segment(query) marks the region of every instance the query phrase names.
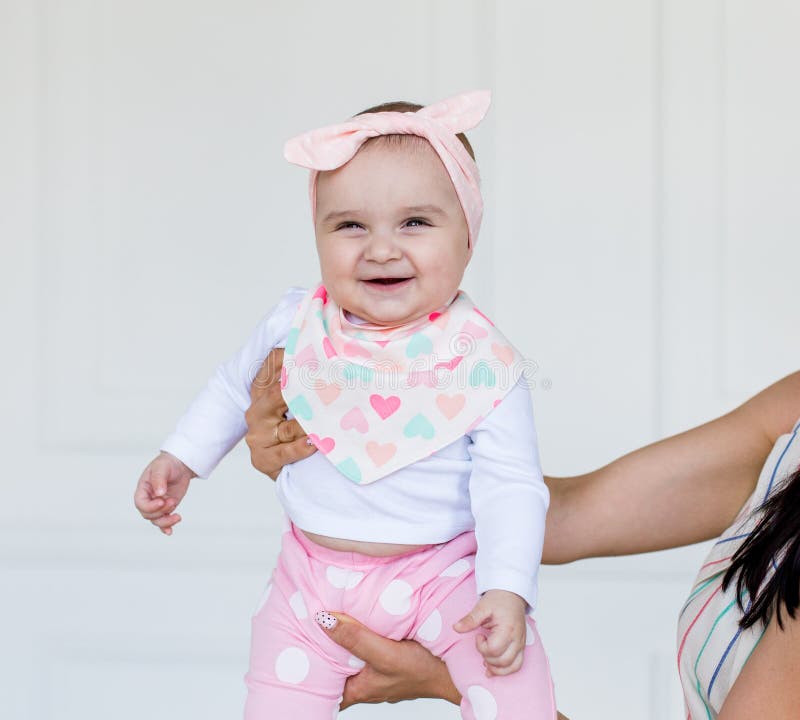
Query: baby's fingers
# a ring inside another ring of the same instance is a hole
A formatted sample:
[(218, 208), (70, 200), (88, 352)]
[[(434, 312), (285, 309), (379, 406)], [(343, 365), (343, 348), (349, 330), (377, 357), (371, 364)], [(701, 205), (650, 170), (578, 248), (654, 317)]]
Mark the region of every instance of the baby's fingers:
[(143, 518), (151, 521), (170, 514), (178, 504), (176, 499), (168, 497), (166, 498), (157, 498), (146, 503), (136, 504)]
[(484, 654), (484, 658), (485, 664), (493, 668), (501, 668), (510, 666), (518, 655), (520, 655), (522, 651), (522, 646), (517, 643), (511, 643), (503, 652), (497, 655), (487, 654), (489, 655)]
[(164, 534), (171, 535), (173, 526), (180, 522), (182, 519), (180, 515), (176, 514), (171, 514), (152, 520), (152, 524), (161, 529)]
[[(514, 644), (514, 637), (510, 629), (498, 628), (494, 628), (488, 637), (478, 635), (476, 641), (480, 653), (486, 658), (491, 658), (496, 659), (507, 653), (509, 649)], [(519, 650), (518, 644), (514, 650)]]
[(487, 677), (508, 675), (516, 672), (523, 666), (524, 654), (521, 650), (517, 654), (507, 666), (497, 666), (486, 664), (487, 670)]

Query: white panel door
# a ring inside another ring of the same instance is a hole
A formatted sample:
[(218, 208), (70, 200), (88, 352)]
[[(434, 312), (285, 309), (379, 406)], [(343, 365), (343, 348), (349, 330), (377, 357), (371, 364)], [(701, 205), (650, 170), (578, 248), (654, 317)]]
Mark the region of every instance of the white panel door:
[[(303, 173), (281, 159), (286, 137), (392, 98), (427, 102), (474, 87), (491, 87), (495, 99), (487, 121), (471, 135), (484, 179), (487, 218), (465, 288), (537, 365), (532, 388), (546, 472), (557, 475), (589, 470), (621, 453), (723, 411), (799, 364), (794, 275), (800, 259), (798, 95), (800, 12), (791, 0), (511, 1), (412, 0), (399, 7), (367, 2), (123, 0), (4, 0), (0, 5), (0, 308), (3, 329), (0, 435), (5, 462), (0, 509), (0, 716), (21, 720), (239, 718), (248, 650), (249, 620), (274, 562), (281, 516), (270, 481), (251, 468), (244, 447), (237, 448), (208, 481), (196, 481), (181, 511), (185, 519), (172, 538), (164, 538), (138, 517), (130, 497), (139, 472), (213, 367), (233, 351), (288, 285), (313, 283), (318, 276)], [(574, 718), (680, 718), (682, 709), (674, 662), (674, 620), (704, 550), (693, 548), (643, 558), (591, 561), (542, 571), (539, 628), (550, 653), (560, 708)], [(348, 710), (351, 718), (457, 718), (458, 710), (436, 700)]]

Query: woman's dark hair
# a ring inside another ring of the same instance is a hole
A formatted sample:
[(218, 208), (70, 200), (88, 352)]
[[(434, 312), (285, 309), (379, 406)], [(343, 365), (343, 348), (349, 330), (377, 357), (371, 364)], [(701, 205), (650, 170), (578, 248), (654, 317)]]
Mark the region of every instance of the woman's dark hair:
[[(754, 529), (733, 556), (732, 561), (724, 577), (722, 587), (724, 592), (735, 581), (738, 605), (744, 613), (739, 625), (743, 628), (748, 628), (761, 621), (766, 627), (775, 611), (778, 625), (783, 630), (782, 609), (793, 619), (800, 603), (800, 467), (755, 511), (760, 517)], [(746, 608), (743, 599), (746, 595), (750, 600)], [(765, 583), (771, 569), (775, 570)]]
[[(418, 104), (404, 101), (393, 101), (371, 107), (358, 113), (356, 116), (366, 114), (384, 112), (416, 112), (424, 107)], [(464, 133), (460, 133), (456, 135), (464, 146), (474, 161), (475, 155), (472, 146)], [(401, 143), (405, 139), (414, 136), (392, 135), (370, 139), (368, 142), (379, 140), (383, 138), (392, 138)]]

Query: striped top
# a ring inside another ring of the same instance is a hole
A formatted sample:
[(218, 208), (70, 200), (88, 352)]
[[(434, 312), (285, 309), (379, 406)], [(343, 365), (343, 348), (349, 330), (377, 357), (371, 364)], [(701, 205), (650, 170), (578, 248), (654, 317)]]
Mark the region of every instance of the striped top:
[(742, 508), (736, 519), (713, 546), (698, 574), (689, 597), (680, 614), (678, 624), (678, 667), (686, 705), (687, 720), (709, 720), (717, 717), (728, 694), (742, 668), (762, 636), (764, 629), (759, 623), (743, 631), (738, 624), (743, 615), (736, 601), (735, 583), (724, 593), (721, 587), (722, 580), (734, 554), (755, 526), (757, 515), (751, 512), (760, 506), (800, 464), (800, 420), (791, 433), (781, 436), (775, 444), (761, 472), (756, 489)]

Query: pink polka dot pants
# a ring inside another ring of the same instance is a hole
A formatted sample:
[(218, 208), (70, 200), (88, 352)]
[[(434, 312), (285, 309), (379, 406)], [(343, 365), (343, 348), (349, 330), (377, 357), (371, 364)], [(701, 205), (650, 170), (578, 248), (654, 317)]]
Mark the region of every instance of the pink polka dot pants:
[(320, 609), (347, 613), (380, 634), (393, 639), (415, 639), (444, 661), (462, 697), (461, 713), (464, 720), (552, 720), (556, 713), (548, 662), (532, 619), (528, 617), (528, 631), (523, 668), (508, 676), (486, 678), (482, 657), (474, 645), (477, 632), (457, 634), (451, 626), (471, 610), (477, 600), (474, 572), (475, 534), (466, 532), (447, 543), (389, 559), (331, 550), (315, 544), (294, 527), (284, 534), (277, 568), (253, 618), (250, 668), (245, 679), (248, 690), (245, 720), (271, 720), (275, 718), (301, 718), (305, 720), (332, 720), (337, 717), (345, 680), (359, 671), (363, 663), (332, 641), (313, 618)]

